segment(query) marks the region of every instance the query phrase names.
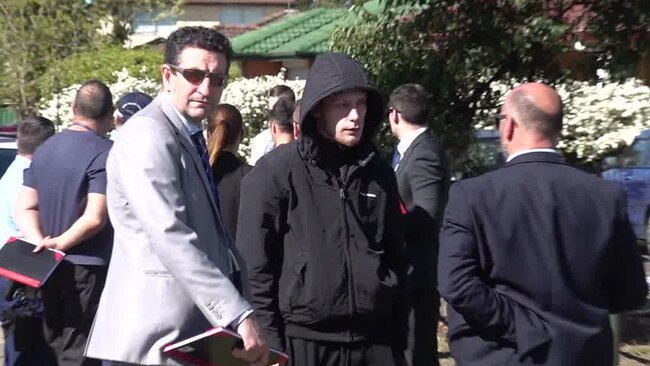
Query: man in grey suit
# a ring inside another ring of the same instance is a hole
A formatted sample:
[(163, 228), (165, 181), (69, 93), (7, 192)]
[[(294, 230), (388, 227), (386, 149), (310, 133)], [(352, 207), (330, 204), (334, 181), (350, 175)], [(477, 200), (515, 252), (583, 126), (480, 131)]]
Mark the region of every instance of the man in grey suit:
[(447, 170), (440, 142), (437, 137), (428, 131), (429, 99), (426, 89), (418, 84), (405, 84), (395, 89), (390, 95), (388, 116), (392, 133), (399, 139), (392, 165), (396, 172), (399, 193), (403, 204), (402, 209), (405, 216), (405, 226), (406, 244), (413, 268), (410, 278), (411, 292), (411, 309), (409, 319), (409, 336), (406, 358), (409, 366), (438, 365), (436, 330), (438, 321), (439, 296), (436, 291), (436, 269), (438, 246), (438, 235), (442, 211), (446, 202)]
[(160, 349), (166, 344), (184, 339), (214, 326), (231, 327), (243, 337), (243, 348), (234, 350), (232, 354), (254, 365), (267, 364), (268, 347), (260, 332), (250, 306), (244, 295), (249, 293), (244, 262), (228, 237), (221, 222), (218, 200), (208, 169), (207, 150), (201, 128), (201, 120), (213, 112), (218, 104), (225, 84), (232, 51), (229, 41), (220, 33), (204, 27), (184, 27), (171, 34), (166, 43), (164, 64), (161, 68), (163, 83), (162, 93), (150, 104), (131, 118), (120, 132), (120, 138), (111, 151), (107, 164), (108, 184), (107, 191), (109, 215), (115, 229), (114, 248), (106, 282), (86, 351), (88, 357), (111, 361), (115, 364), (174, 365), (178, 363), (162, 354)]

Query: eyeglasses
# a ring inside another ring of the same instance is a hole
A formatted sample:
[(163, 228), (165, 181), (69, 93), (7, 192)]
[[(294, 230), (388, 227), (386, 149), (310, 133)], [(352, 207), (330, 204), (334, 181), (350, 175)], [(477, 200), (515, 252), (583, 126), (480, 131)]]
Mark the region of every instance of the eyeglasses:
[(500, 122), (502, 119), (507, 117), (507, 115), (503, 114), (495, 114), (493, 115), (492, 116), (493, 121), (495, 129), (499, 129), (500, 123)]
[(394, 111), (398, 111), (396, 112), (400, 113), (398, 110), (392, 107), (389, 107), (387, 111), (387, 115), (391, 114)]
[(209, 77), (211, 87), (217, 87), (222, 86), (226, 83), (227, 77), (226, 75), (219, 73), (213, 73), (208, 71), (196, 69), (185, 69), (175, 65), (167, 64), (173, 70), (181, 73), (184, 78), (189, 82), (193, 84), (200, 84), (205, 78)]

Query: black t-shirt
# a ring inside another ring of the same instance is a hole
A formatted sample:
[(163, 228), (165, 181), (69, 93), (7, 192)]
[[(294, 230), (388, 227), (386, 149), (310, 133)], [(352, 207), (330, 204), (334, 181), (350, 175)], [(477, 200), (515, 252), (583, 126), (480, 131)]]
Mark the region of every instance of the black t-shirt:
[[(59, 236), (69, 228), (84, 212), (88, 193), (106, 194), (106, 160), (113, 141), (101, 137), (91, 131), (82, 131), (65, 130), (48, 139), (34, 154), (30, 168), (25, 170), (23, 184), (38, 191), (38, 203), (41, 228), (45, 236)], [(108, 223), (96, 236), (72, 248), (65, 257), (71, 263), (88, 265), (107, 265), (111, 255), (113, 234), (112, 226)]]

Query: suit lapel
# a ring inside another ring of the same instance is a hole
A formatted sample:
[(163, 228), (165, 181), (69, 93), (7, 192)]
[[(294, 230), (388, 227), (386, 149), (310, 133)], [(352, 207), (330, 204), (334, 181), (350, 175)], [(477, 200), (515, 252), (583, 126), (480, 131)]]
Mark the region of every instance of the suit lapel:
[(425, 137), (424, 135), (428, 133), (428, 129), (416, 137), (406, 150), (403, 157), (401, 157), (399, 164), (396, 171), (396, 175), (401, 175), (407, 165), (410, 158), (414, 150), (417, 146)]
[(187, 134), (183, 132), (184, 128), (185, 128), (182, 121), (165, 96), (159, 96), (160, 100), (161, 109), (163, 113), (167, 118), (168, 122), (173, 126), (178, 140), (180, 144), (188, 153), (191, 157), (196, 170), (199, 175), (216, 216), (220, 217), (212, 194), (212, 189), (210, 186), (202, 163), (194, 145), (187, 135)]

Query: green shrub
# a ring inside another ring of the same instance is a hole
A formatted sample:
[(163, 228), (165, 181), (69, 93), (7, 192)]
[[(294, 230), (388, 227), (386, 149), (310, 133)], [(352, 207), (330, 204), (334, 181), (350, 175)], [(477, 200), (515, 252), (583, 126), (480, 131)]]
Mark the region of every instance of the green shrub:
[(47, 96), (71, 85), (78, 84), (90, 79), (99, 79), (106, 83), (112, 83), (116, 81), (115, 72), (126, 68), (131, 76), (138, 78), (160, 80), (160, 66), (163, 60), (163, 51), (157, 48), (141, 48), (128, 50), (118, 46), (108, 46), (97, 50), (84, 51), (52, 64), (46, 73), (38, 78), (37, 82), (41, 95)]

